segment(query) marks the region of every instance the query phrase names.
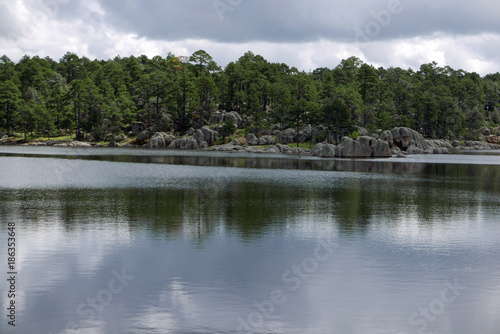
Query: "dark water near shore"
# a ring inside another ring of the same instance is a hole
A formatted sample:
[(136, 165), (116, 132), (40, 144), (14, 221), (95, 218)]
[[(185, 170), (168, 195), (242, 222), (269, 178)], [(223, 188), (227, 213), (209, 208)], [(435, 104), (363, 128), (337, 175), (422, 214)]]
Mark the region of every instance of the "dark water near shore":
[[(0, 333), (397, 333), (470, 333), (499, 334), (500, 330), (500, 159), (499, 153), (425, 156), (382, 160), (349, 160), (184, 152), (126, 149), (92, 149), (0, 147), (0, 268)], [(17, 328), (7, 326), (7, 222), (16, 222), (18, 275), (16, 302)]]

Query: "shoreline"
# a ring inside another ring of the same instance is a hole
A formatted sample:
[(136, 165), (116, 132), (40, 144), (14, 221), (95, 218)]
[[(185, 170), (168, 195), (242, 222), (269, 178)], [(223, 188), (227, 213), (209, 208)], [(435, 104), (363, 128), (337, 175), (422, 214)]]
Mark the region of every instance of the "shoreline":
[[(0, 143), (0, 147), (50, 147), (73, 148), (86, 148), (90, 149), (97, 148), (113, 149), (114, 148), (125, 148), (138, 149), (146, 151), (191, 152), (217, 152), (238, 154), (239, 153), (280, 155), (292, 157), (297, 156), (325, 158), (334, 158), (334, 155), (327, 155), (315, 154), (315, 148), (318, 144), (310, 148), (297, 148), (295, 143), (286, 145), (284, 144), (278, 144), (258, 146), (254, 146), (246, 144), (235, 145), (234, 143), (229, 143), (221, 145), (216, 145), (206, 148), (191, 149), (181, 148), (152, 148), (145, 145), (135, 145), (128, 142), (116, 145), (112, 145), (93, 142), (79, 141), (73, 140), (67, 141), (55, 140), (34, 140), (26, 143), (23, 139), (22, 142), (4, 142)], [(452, 154), (463, 151), (468, 152), (495, 151), (500, 152), (500, 145), (490, 143), (481, 141), (464, 141), (464, 145), (460, 145), (446, 151), (436, 152), (406, 152), (408, 151), (391, 152), (391, 156), (383, 157), (344, 157), (346, 158), (369, 159), (378, 160), (392, 157), (403, 158), (413, 155), (448, 154)], [(318, 143), (322, 146), (326, 143)], [(451, 147), (452, 142), (448, 142)]]
[(402, 127), (384, 131), (380, 134), (359, 136), (355, 138), (345, 136), (335, 145), (326, 141), (320, 142), (312, 146), (313, 138), (305, 142), (297, 143), (298, 137), (289, 136), (285, 139), (281, 136), (264, 135), (259, 138), (253, 134), (249, 134), (245, 137), (229, 138), (228, 143), (220, 144), (221, 139), (216, 131), (204, 127), (200, 130), (195, 131), (191, 136), (176, 136), (162, 132), (153, 133), (148, 131), (140, 134), (136, 137), (127, 137), (122, 135), (109, 142), (76, 141), (70, 137), (54, 137), (54, 139), (37, 138), (29, 140), (16, 137), (4, 138), (0, 141), (0, 145), (17, 146), (52, 147), (123, 148), (128, 147), (132, 148), (215, 152), (271, 154), (281, 154), (291, 156), (314, 156), (325, 158), (405, 158), (409, 155), (422, 154), (448, 154), (458, 151), (471, 151), (500, 150), (500, 144), (483, 141), (465, 141), (434, 139), (426, 139), (416, 131), (410, 128)]

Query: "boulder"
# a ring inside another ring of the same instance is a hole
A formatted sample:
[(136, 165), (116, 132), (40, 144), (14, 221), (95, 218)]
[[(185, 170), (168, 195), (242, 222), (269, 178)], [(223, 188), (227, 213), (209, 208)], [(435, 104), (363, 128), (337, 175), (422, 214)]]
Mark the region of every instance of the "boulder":
[(191, 138), (180, 138), (175, 140), (168, 146), (168, 147), (172, 149), (185, 149), (189, 140), (189, 139), (193, 139)]
[(216, 131), (212, 130), (207, 126), (203, 126), (201, 129), (201, 130), (203, 133), (204, 137), (204, 141), (210, 146), (216, 144), (217, 140), (218, 134)]
[(223, 111), (217, 111), (213, 113), (212, 113), (210, 117), (210, 124), (219, 124), (224, 122), (231, 121), (237, 128), (241, 126), (243, 122), (242, 118), (241, 117), (237, 112), (233, 111), (229, 112)]
[(275, 145), (276, 142), (275, 142), (274, 138), (270, 135), (265, 135), (260, 138), (265, 140), (265, 144), (263, 145)]
[(256, 146), (254, 145), (259, 145), (259, 139), (253, 134), (248, 134), (246, 138), (246, 143), (249, 145)]
[(207, 142), (203, 141), (200, 143), (199, 144), (199, 148), (202, 149), (207, 149), (208, 147), (208, 146)]
[(92, 145), (91, 144), (87, 142), (73, 141), (69, 143), (68, 142), (68, 146), (73, 147), (92, 147)]
[(358, 130), (359, 136), (369, 136), (369, 134), (368, 130), (362, 127), (358, 127)]
[(388, 158), (392, 156), (392, 151), (391, 153), (390, 145), (387, 141), (377, 140), (376, 141), (373, 150), (372, 157), (377, 158)]
[(182, 138), (174, 140), (169, 146), (169, 148), (174, 149), (198, 149), (201, 147), (195, 139), (191, 137), (192, 138), (187, 137), (189, 138)]
[(278, 148), (281, 153), (285, 152), (285, 151), (290, 148), (286, 145), (276, 144), (275, 146)]
[(377, 158), (386, 157), (391, 157), (390, 146), (388, 142), (366, 136), (362, 136), (355, 140), (348, 137), (343, 137), (342, 142), (336, 149), (335, 156), (345, 158), (360, 158), (379, 157)]
[(323, 144), (321, 151), (319, 154), (320, 157), (334, 157), (336, 152), (336, 146), (332, 144)]
[(393, 142), (393, 136), (391, 131), (389, 130), (387, 130), (381, 133), (383, 134), (380, 135), (380, 139), (384, 141), (389, 142), (391, 145)]
[(199, 149), (199, 145), (197, 141), (193, 138), (189, 138), (186, 144), (186, 149)]
[(409, 154), (423, 154), (427, 151), (418, 147), (414, 144), (411, 144), (411, 145), (407, 147), (406, 152)]
[(193, 136), (195, 134), (196, 130), (192, 127), (185, 133), (189, 136)]
[(401, 149), (399, 147), (395, 146), (393, 146), (390, 151), (391, 151), (392, 156), (393, 155), (396, 155), (401, 154)]
[(311, 126), (309, 124), (309, 126), (304, 128), (299, 131), (298, 138), (299, 142), (306, 142), (312, 139), (313, 134), (313, 130)]
[(323, 147), (326, 144), (324, 143), (317, 143), (313, 148), (313, 149), (311, 153), (311, 155), (315, 156), (319, 156), (322, 151)]
[(340, 145), (336, 147), (336, 152), (335, 156), (343, 158), (349, 158), (358, 157), (356, 158), (365, 157), (371, 157), (373, 150), (370, 145), (370, 140), (376, 141), (373, 138), (369, 139), (365, 139), (370, 137), (363, 136), (358, 138), (358, 140), (354, 140), (348, 137), (343, 137)]
[(138, 135), (135, 141), (138, 145), (144, 145), (148, 141), (150, 137), (150, 133), (148, 130), (144, 130)]
[(243, 121), (241, 117), (237, 112), (233, 111), (229, 112), (223, 117), (225, 117), (224, 121), (231, 121), (236, 127), (240, 127), (242, 125)]
[(151, 148), (165, 148), (166, 146), (165, 140), (164, 139), (162, 135), (155, 134), (149, 141), (146, 147)]
[(204, 142), (206, 143), (205, 138), (205, 136), (202, 130), (196, 130), (196, 131), (193, 136), (193, 137), (200, 145), (203, 141)]
[(285, 130), (280, 132), (277, 136), (277, 141), (282, 144), (294, 143), (295, 142), (296, 132), (294, 129), (287, 129)]
[(165, 133), (162, 133), (163, 137), (165, 141), (165, 145), (167, 148), (169, 144), (170, 145), (176, 138), (175, 136)]
[(409, 146), (415, 146), (411, 149), (419, 148), (422, 152), (430, 148), (423, 136), (414, 130), (404, 127), (398, 127), (400, 128), (395, 128), (391, 131), (393, 138), (393, 143), (404, 151), (408, 151)]
[(274, 153), (272, 154), (277, 153), (275, 154), (280, 153), (281, 153), (280, 149), (275, 145), (272, 145), (264, 149), (264, 152), (269, 153)]

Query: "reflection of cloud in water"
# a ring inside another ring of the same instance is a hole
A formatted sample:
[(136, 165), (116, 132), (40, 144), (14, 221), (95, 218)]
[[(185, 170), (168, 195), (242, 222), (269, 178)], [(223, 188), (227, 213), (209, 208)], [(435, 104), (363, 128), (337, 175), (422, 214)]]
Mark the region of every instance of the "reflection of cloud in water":
[(190, 290), (187, 283), (181, 281), (180, 278), (175, 278), (170, 281), (164, 290), (159, 293), (158, 297), (158, 301), (153, 304), (146, 307), (140, 316), (136, 317), (133, 321), (135, 323), (134, 327), (143, 328), (147, 328), (149, 333), (169, 333), (176, 330), (192, 326), (198, 317), (199, 312), (199, 308), (197, 304), (193, 299), (193, 295)]

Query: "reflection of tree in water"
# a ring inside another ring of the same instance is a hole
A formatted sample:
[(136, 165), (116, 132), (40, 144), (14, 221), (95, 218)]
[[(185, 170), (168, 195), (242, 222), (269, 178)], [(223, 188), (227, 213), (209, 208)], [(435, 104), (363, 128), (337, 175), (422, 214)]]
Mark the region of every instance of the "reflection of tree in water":
[[(132, 233), (145, 229), (158, 238), (174, 238), (182, 235), (198, 244), (218, 233), (230, 233), (246, 240), (257, 238), (270, 231), (286, 233), (289, 228), (300, 224), (303, 217), (310, 217), (309, 221), (321, 222), (330, 221), (344, 234), (363, 233), (373, 224), (381, 224), (411, 216), (419, 224), (437, 224), (474, 218), (479, 210), (486, 207), (497, 208), (500, 191), (500, 170), (497, 166), (393, 163), (389, 162), (369, 162), (350, 160), (309, 160), (310, 165), (318, 163), (334, 170), (357, 170), (354, 174), (332, 173), (330, 181), (311, 184), (300, 180), (290, 181), (242, 178), (236, 173), (227, 173), (224, 168), (207, 167), (206, 174), (188, 179), (174, 186), (164, 185), (149, 189), (114, 189), (8, 190), (1, 190), (0, 220), (11, 216), (14, 211), (29, 228), (37, 229), (44, 224), (62, 223), (67, 231), (84, 228), (93, 229), (106, 224), (126, 224)], [(284, 178), (291, 172), (283, 171)]]

